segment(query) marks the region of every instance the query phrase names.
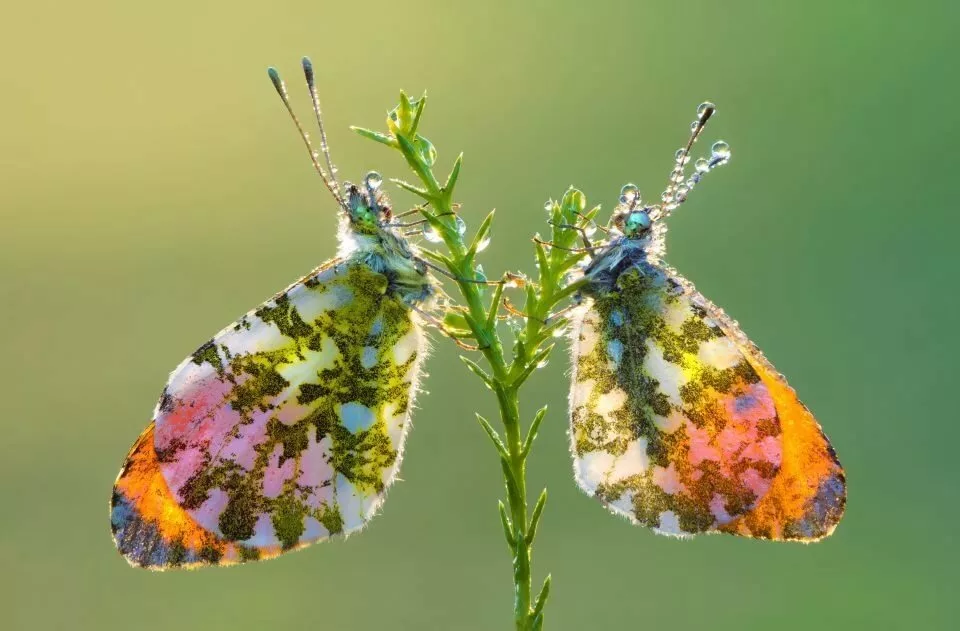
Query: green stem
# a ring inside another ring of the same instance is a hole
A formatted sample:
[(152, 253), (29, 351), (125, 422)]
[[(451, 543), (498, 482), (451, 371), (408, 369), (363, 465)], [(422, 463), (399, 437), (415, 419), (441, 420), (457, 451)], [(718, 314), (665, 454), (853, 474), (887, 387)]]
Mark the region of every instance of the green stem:
[[(526, 299), (523, 310), (525, 324), (516, 334), (512, 360), (507, 362), (497, 325), (502, 286), (497, 286), (492, 303), (487, 307), (482, 284), (476, 283), (474, 264), (477, 242), (487, 236), (492, 214), (482, 224), (473, 246), (467, 247), (457, 227), (452, 194), (461, 169), (461, 158), (457, 159), (445, 185), (440, 184), (422, 150), (425, 140), (416, 133), (423, 109), (423, 101), (411, 101), (402, 93), (398, 116), (391, 124), (391, 137), (367, 130), (357, 130), (362, 135), (400, 151), (408, 165), (421, 181), (424, 189), (404, 186), (430, 203), (420, 211), (442, 238), (449, 252), (447, 256), (433, 254), (431, 258), (446, 264), (456, 280), (465, 308), (457, 321), (465, 323), (490, 368), (490, 376), (471, 360), (466, 364), (496, 392), (504, 440), (481, 416), (479, 421), (497, 449), (507, 493), (508, 511), (500, 504), (502, 526), (513, 558), (515, 631), (542, 631), (544, 606), (550, 590), (550, 576), (546, 578), (538, 597), (532, 600), (531, 558), (533, 541), (546, 499), (546, 492), (542, 492), (532, 515), (528, 507), (525, 465), (535, 434), (547, 408), (540, 409), (525, 437), (522, 432), (519, 404), (519, 391), (525, 381), (548, 355), (552, 346), (543, 347), (561, 324), (551, 312), (574, 293), (576, 286), (562, 287), (565, 275), (583, 255), (570, 253), (578, 235), (575, 230), (554, 227), (552, 233), (554, 248), (547, 250), (538, 243), (536, 247), (539, 272), (538, 283), (526, 282)], [(597, 209), (583, 215), (584, 200), (581, 192), (570, 189), (559, 204), (550, 205), (553, 226), (576, 224), (585, 226)]]
[(506, 479), (513, 534), (513, 566), (515, 598), (514, 612), (517, 631), (526, 631), (530, 629), (531, 597), (531, 552), (528, 537), (528, 512), (525, 473), (525, 459), (520, 426), (518, 392), (516, 388), (501, 388), (496, 391), (509, 457), (505, 465), (510, 474)]

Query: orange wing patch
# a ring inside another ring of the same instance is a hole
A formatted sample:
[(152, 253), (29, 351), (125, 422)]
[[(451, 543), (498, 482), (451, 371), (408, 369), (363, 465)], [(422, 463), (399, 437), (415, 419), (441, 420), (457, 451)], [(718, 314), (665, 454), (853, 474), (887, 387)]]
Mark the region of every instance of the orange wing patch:
[(846, 497), (845, 475), (833, 449), (811, 412), (799, 400), (796, 394), (769, 363), (746, 352), (751, 364), (774, 399), (781, 426), (782, 458), (780, 469), (769, 490), (752, 510), (742, 517), (719, 528), (728, 533), (776, 540), (817, 541), (830, 535), (836, 527), (844, 512)]
[(224, 541), (198, 525), (173, 497), (161, 472), (154, 446), (154, 426), (152, 422), (134, 444), (116, 481), (111, 502), (111, 523), (115, 544), (131, 565), (160, 570), (170, 567), (187, 567), (214, 564), (228, 564), (272, 557), (281, 553), (279, 545), (275, 549), (248, 547)]

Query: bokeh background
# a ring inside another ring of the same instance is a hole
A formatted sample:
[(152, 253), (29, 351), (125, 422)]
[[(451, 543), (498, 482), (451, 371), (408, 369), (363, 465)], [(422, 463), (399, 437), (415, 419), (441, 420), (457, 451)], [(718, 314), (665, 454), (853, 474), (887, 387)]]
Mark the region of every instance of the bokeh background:
[(472, 413), (496, 414), (491, 396), (464, 370), (451, 343), (438, 339), (402, 473), (381, 514), (363, 534), (259, 565), (157, 575), (130, 569), (112, 548), (107, 519), (108, 493), (123, 456), (146, 422), (169, 370), (214, 332), (335, 252), (334, 211), (263, 72), (278, 64), (303, 115), (310, 110), (297, 74), (300, 55), (314, 57), (335, 157), (345, 176), (376, 167), (389, 176), (407, 176), (397, 156), (348, 132), (350, 123), (379, 129), (400, 88), (431, 95), (422, 131), (437, 145), (444, 168), (463, 150), (462, 214), (474, 228), (487, 209), (498, 208), (493, 244), (485, 254), (486, 271), (533, 270), (529, 236), (544, 226), (543, 203), (573, 183), (610, 210), (624, 181), (636, 181), (648, 197), (658, 194), (698, 102), (710, 98), (720, 107), (703, 140), (729, 140), (734, 160), (704, 183), (672, 220), (669, 260), (742, 324), (816, 412), (849, 471), (849, 512), (832, 539), (810, 547), (714, 537), (682, 542), (661, 538), (612, 517), (574, 487), (566, 446), (564, 353), (534, 378), (524, 397), (526, 417), (545, 402), (551, 407), (530, 465), (531, 488), (550, 487), (550, 497), (534, 559), (536, 580), (554, 574), (546, 629), (947, 629), (958, 623), (958, 553), (957, 274), (958, 10), (956, 2), (665, 2), (458, 2), (51, 2), (6, 5), (0, 32), (0, 425), (0, 627), (8, 629), (511, 629), (510, 569), (495, 508), (501, 492), (497, 462)]

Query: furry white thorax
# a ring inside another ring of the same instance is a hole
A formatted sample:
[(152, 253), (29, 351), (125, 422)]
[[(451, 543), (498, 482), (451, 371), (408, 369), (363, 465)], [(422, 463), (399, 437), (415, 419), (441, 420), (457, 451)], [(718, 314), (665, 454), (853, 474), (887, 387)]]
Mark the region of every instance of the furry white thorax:
[(405, 238), (399, 235), (391, 228), (381, 228), (374, 234), (364, 234), (353, 229), (350, 219), (342, 215), (338, 232), (339, 242), (338, 257), (344, 260), (358, 261), (390, 279), (389, 291), (396, 292), (405, 303), (412, 306), (420, 305), (428, 300), (436, 293), (431, 281), (427, 276), (426, 267), (415, 255), (413, 250)]

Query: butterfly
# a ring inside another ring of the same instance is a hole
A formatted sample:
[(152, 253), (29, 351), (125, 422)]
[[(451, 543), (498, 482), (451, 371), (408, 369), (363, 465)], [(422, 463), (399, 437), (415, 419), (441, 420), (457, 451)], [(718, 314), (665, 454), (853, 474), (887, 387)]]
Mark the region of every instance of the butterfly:
[(325, 168), (289, 103), (285, 86), (275, 69), (269, 69), (270, 77), (310, 153), (313, 165), (340, 208), (340, 249), (337, 255), (215, 335), (181, 363), (171, 374), (150, 423), (129, 452), (114, 487), (111, 503), (111, 523), (115, 544), (131, 565), (155, 569), (234, 563), (267, 558), (361, 528), (373, 517), (398, 471), (425, 352), (425, 337), (419, 315), (437, 291), (424, 262), (399, 229), (377, 172), (367, 174), (360, 185), (338, 182), (328, 149), (311, 62), (305, 57), (302, 63), (319, 128)]
[(572, 316), (573, 375), (570, 396), (570, 433), (575, 475), (580, 488), (601, 501), (611, 511), (660, 534), (682, 537), (717, 532), (768, 539), (813, 542), (832, 534), (844, 511), (846, 494), (845, 474), (831, 445), (815, 419), (781, 375), (727, 314), (699, 293), (690, 282), (663, 261), (666, 220), (708, 172), (730, 160), (729, 146), (721, 141), (714, 144), (710, 157), (698, 158), (691, 176), (685, 175), (691, 148), (716, 108), (711, 102), (700, 105), (688, 143), (677, 152), (675, 165), (660, 203), (645, 206), (635, 185), (624, 186), (605, 242), (593, 244), (583, 235), (591, 259), (582, 271), (581, 303)]

